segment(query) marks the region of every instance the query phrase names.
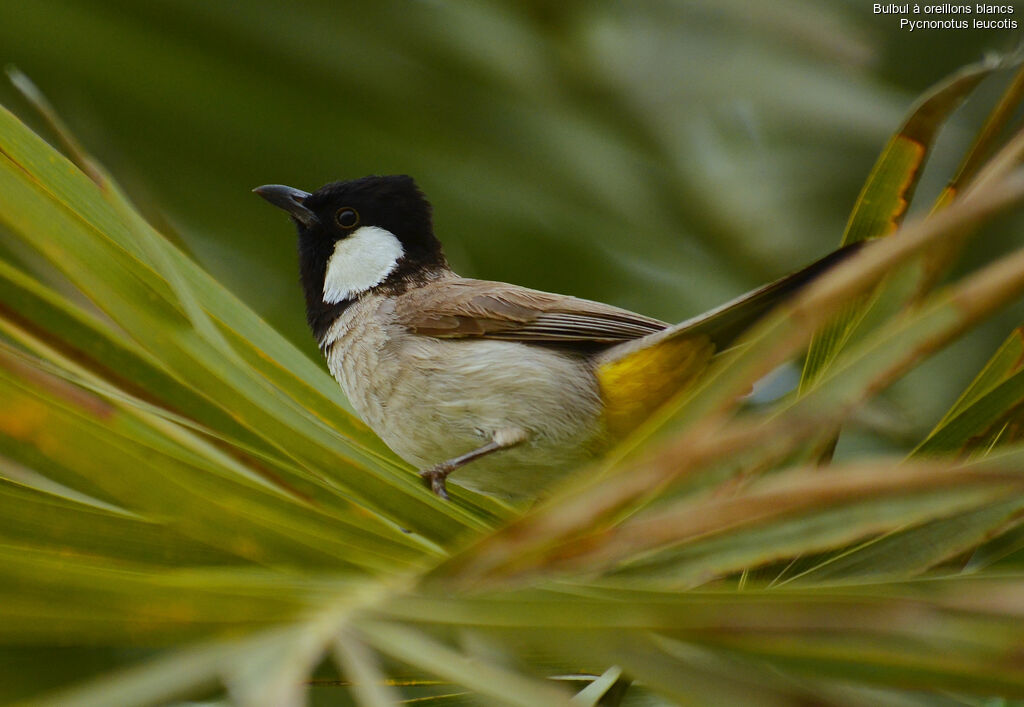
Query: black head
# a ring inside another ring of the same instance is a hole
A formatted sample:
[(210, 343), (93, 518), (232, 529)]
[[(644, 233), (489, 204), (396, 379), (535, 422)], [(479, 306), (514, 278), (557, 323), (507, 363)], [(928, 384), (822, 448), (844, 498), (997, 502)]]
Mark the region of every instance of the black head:
[(424, 280), (447, 266), (440, 244), (433, 232), (430, 204), (410, 176), (373, 176), (327, 184), (311, 194), (281, 185), (258, 186), (254, 191), (271, 203), (288, 211), (297, 227), (299, 236), (300, 275), (306, 299), (307, 319), (319, 341), (344, 309), (365, 293), (385, 289), (397, 292)]

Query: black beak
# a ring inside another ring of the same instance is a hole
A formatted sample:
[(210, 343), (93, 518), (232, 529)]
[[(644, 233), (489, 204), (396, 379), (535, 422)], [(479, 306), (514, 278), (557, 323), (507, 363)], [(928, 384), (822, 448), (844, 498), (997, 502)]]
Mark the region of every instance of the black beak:
[(287, 211), (295, 220), (307, 227), (319, 223), (319, 219), (314, 212), (307, 208), (304, 204), (305, 199), (311, 195), (309, 193), (283, 185), (264, 185), (251, 190), (272, 204)]

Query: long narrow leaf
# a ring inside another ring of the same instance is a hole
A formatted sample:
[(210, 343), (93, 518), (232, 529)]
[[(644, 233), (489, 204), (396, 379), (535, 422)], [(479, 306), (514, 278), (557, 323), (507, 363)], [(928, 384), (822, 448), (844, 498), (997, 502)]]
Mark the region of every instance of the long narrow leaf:
[[(92, 182), (18, 123), (7, 111), (0, 114), (0, 149), (0, 212), (14, 231), (21, 234), (67, 275), (176, 376), (187, 377), (213, 401), (288, 456), (294, 458), (312, 476), (328, 481), (344, 494), (356, 496), (364, 505), (397, 517), (404, 526), (419, 529), (429, 537), (448, 541), (468, 527), (479, 527), (479, 516), (440, 502), (423, 491), (417, 479), (376, 462), (379, 442), (364, 430), (359, 438), (343, 436), (321, 421), (322, 410), (307, 410), (301, 401), (284, 393), (258, 372), (224, 356), (214, 331), (198, 332), (191, 324), (206, 321), (206, 314), (197, 312), (193, 301), (191, 323), (173, 290), (184, 293), (201, 280), (203, 295), (216, 320), (253, 324), (256, 320), (186, 258), (146, 230), (137, 218), (127, 218), (121, 201), (105, 207), (87, 195), (99, 193)], [(147, 246), (139, 241), (149, 242), (149, 249), (160, 256), (176, 283), (173, 287), (147, 264)], [(283, 339), (265, 348), (271, 353), (283, 348)], [(309, 363), (292, 362), (296, 371), (308, 370)], [(268, 345), (269, 329), (255, 339)], [(321, 387), (335, 389), (323, 375)], [(338, 420), (341, 407), (331, 415)]]
[(1003, 343), (942, 419), (912, 453), (912, 455), (932, 454), (943, 451), (957, 451), (966, 448), (973, 438), (977, 438), (1024, 400), (1024, 375), (1021, 370), (1024, 363), (1024, 329), (1018, 327)]
[[(899, 227), (912, 198), (936, 133), (945, 120), (980, 82), (995, 70), (996, 64), (990, 62), (960, 70), (931, 89), (921, 98), (897, 133), (890, 139), (877, 161), (854, 206), (841, 241), (842, 245), (889, 235)], [(846, 307), (825, 327), (813, 337), (801, 377), (801, 389), (808, 386), (827, 369), (869, 305), (870, 300), (857, 300)]]
[(522, 565), (526, 554), (573, 536), (703, 465), (774, 438), (793, 434), (812, 423), (819, 426), (822, 420), (839, 420), (872, 392), (892, 381), (928, 351), (933, 351), (1024, 288), (1024, 253), (1020, 253), (972, 277), (952, 294), (934, 297), (934, 305), (909, 316), (879, 334), (854, 357), (841, 376), (834, 371), (835, 384), (820, 383), (795, 406), (789, 417), (761, 427), (734, 428), (715, 438), (723, 413), (738, 394), (800, 346), (833, 309), (852, 294), (870, 286), (888, 268), (1000, 203), (1006, 206), (1024, 193), (1024, 179), (1017, 179), (1000, 195), (990, 190), (976, 200), (956, 204), (920, 225), (908, 227), (901, 238), (885, 240), (865, 249), (814, 284), (752, 332), (748, 340), (759, 345), (743, 348), (712, 370), (692, 396), (651, 423), (662, 426), (671, 415), (689, 423), (688, 431), (656, 456), (617, 468), (613, 475), (577, 482), (537, 510), (458, 558), (440, 572), (471, 581), (505, 564)]

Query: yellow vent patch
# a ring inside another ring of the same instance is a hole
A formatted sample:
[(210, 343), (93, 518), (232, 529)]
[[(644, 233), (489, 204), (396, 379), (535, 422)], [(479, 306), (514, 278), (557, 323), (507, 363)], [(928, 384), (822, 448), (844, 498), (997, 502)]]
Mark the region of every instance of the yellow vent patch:
[(627, 354), (619, 359), (600, 365), (596, 372), (605, 405), (604, 420), (609, 434), (614, 438), (626, 435), (650, 416), (657, 408), (682, 389), (706, 368), (715, 348), (705, 335), (664, 339), (648, 347)]

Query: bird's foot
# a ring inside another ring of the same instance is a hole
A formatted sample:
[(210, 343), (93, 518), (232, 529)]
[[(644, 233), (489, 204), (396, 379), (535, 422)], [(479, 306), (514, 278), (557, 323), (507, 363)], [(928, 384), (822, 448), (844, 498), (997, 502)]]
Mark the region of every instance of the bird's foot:
[(444, 462), (425, 470), (419, 472), (421, 478), (427, 487), (436, 495), (445, 501), (450, 500), (446, 487), (446, 480), (449, 474), (455, 470), (456, 466), (448, 462)]

